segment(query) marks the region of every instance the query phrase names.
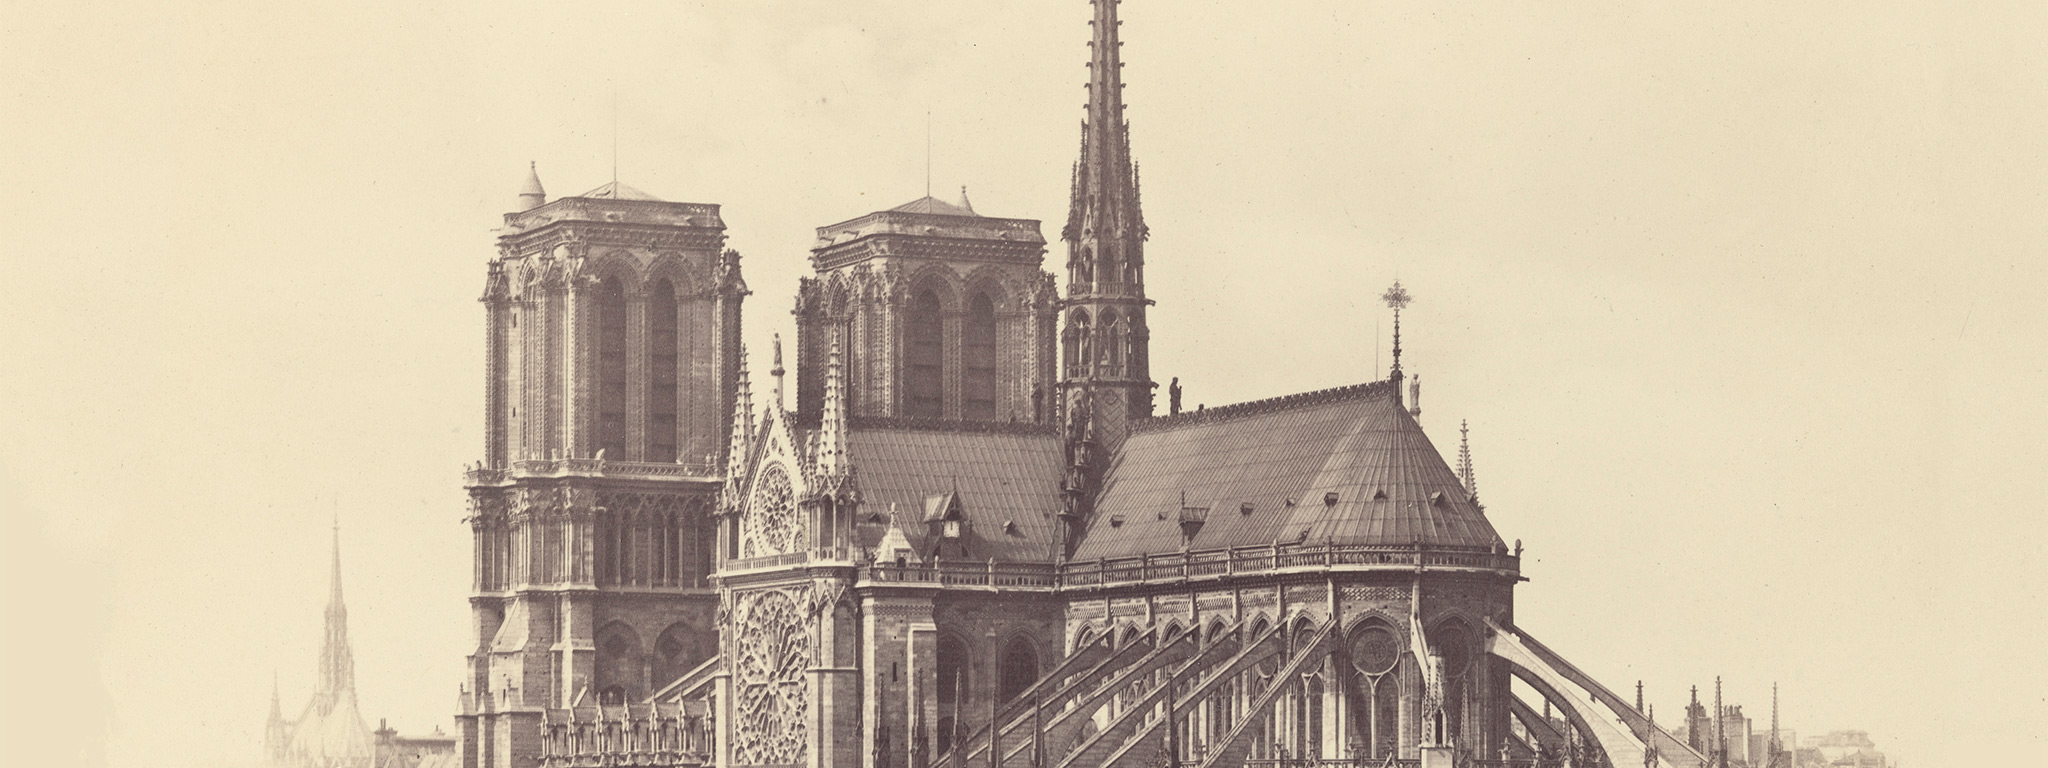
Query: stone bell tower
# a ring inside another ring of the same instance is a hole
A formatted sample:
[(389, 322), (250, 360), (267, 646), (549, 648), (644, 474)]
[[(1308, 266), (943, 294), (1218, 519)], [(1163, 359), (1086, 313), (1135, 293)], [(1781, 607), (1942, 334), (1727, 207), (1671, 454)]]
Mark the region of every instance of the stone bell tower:
[(536, 766), (541, 726), (549, 709), (642, 701), (716, 652), (715, 595), (708, 582), (716, 543), (713, 519), (738, 378), (741, 302), (747, 294), (736, 252), (724, 250), (724, 228), (717, 205), (666, 202), (615, 182), (586, 193), (549, 201), (536, 175), (530, 175), (514, 212), (506, 214), (485, 284), (485, 442), (483, 460), (467, 473), (474, 558), (472, 605), (475, 636), (459, 717), (464, 768)]

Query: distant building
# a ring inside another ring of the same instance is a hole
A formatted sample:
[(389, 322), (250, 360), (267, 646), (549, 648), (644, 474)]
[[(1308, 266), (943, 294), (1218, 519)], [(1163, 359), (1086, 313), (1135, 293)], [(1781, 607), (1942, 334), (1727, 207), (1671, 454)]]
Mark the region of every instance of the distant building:
[(426, 736), (402, 736), (382, 721), (373, 734), (360, 714), (353, 676), (353, 656), (347, 633), (347, 610), (342, 597), (338, 528), (335, 537), (329, 602), (325, 612), (326, 627), (320, 658), (320, 673), (314, 694), (295, 721), (283, 717), (281, 698), (274, 686), (266, 734), (266, 764), (272, 768), (446, 768), (457, 762), (456, 740), (438, 729)]
[[(1803, 747), (1809, 748), (1824, 762), (1818, 763), (1835, 768), (1886, 768), (1888, 763), (1885, 755), (1875, 747), (1867, 732), (1859, 730), (1840, 730), (1818, 737), (1809, 737)], [(1802, 748), (1801, 753), (1809, 751)]]
[(296, 720), (284, 720), (279, 696), (274, 686), (270, 715), (266, 731), (266, 759), (275, 768), (372, 768), (375, 752), (371, 733), (359, 711), (353, 673), (353, 657), (347, 634), (347, 612), (342, 595), (338, 527), (335, 532), (330, 595), (325, 614), (325, 632), (320, 658), (320, 672), (314, 693)]
[(380, 725), (375, 734), (375, 768), (450, 768), (459, 762), (456, 739), (437, 727), (432, 734), (417, 736), (402, 736), (380, 719)]

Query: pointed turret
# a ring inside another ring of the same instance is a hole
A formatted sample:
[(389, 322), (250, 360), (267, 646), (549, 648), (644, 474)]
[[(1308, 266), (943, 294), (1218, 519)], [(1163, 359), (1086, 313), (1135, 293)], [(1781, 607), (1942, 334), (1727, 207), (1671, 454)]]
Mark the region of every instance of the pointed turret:
[(515, 212), (522, 212), (534, 209), (546, 203), (546, 194), (537, 173), (537, 163), (530, 163), (529, 172), (518, 194)]
[(819, 436), (817, 446), (816, 469), (819, 477), (831, 488), (844, 478), (847, 468), (846, 408), (845, 404), (844, 379), (840, 340), (836, 332), (830, 342)]
[(1079, 156), (1075, 164), (1069, 217), (1062, 234), (1069, 251), (1065, 330), (1063, 334), (1062, 393), (1067, 399), (1090, 396), (1105, 445), (1120, 445), (1131, 420), (1152, 416), (1154, 384), (1149, 377), (1149, 330), (1144, 317), (1151, 302), (1144, 294), (1144, 246), (1148, 234), (1139, 203), (1136, 169), (1130, 157), (1129, 126), (1124, 113), (1119, 11), (1120, 0), (1094, 0), (1087, 104)]
[(754, 431), (749, 382), (744, 345), (739, 350), (731, 435), (727, 460), (727, 483), (729, 489), (742, 482), (753, 441)]

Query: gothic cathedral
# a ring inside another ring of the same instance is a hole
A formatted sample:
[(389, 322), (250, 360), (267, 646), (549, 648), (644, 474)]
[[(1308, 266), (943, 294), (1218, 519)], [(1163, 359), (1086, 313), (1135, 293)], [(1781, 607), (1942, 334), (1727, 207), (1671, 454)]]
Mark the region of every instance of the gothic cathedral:
[[(784, 408), (781, 341), (773, 352), (773, 395), (756, 408), (739, 335), (745, 286), (715, 205), (664, 202), (616, 183), (552, 201), (533, 177), (506, 219), (486, 278), (485, 459), (467, 474), (474, 539), (473, 646), (458, 717), (463, 768), (716, 765), (898, 768), (1307, 765), (1521, 765), (1597, 742), (1599, 765), (1657, 755), (1662, 731), (1571, 709), (1604, 690), (1513, 626), (1520, 559), (1488, 522), (1465, 455), (1455, 471), (1424, 432), (1399, 363), (1399, 284), (1386, 297), (1396, 316), (1394, 366), (1386, 379), (1190, 413), (1155, 414), (1145, 284), (1147, 230), (1124, 112), (1117, 0), (1094, 0), (1087, 108), (1062, 241), (1064, 280), (1048, 272), (1039, 221), (983, 215), (966, 200), (922, 199), (818, 228), (808, 277), (795, 290), (795, 408)], [(1512, 676), (1565, 703), (1569, 721), (1535, 717), (1509, 693)]]

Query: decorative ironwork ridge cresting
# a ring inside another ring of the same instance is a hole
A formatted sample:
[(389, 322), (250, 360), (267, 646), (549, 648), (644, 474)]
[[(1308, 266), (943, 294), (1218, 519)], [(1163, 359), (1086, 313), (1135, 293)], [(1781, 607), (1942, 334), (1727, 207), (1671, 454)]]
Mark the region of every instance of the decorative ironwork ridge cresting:
[(1265, 414), (1303, 406), (1377, 397), (1394, 393), (1395, 387), (1390, 381), (1377, 380), (1370, 382), (1247, 402), (1194, 411), (1184, 411), (1180, 414), (1151, 417), (1132, 421), (1131, 428), (1132, 433), (1146, 432), (1195, 424), (1210, 423)]

